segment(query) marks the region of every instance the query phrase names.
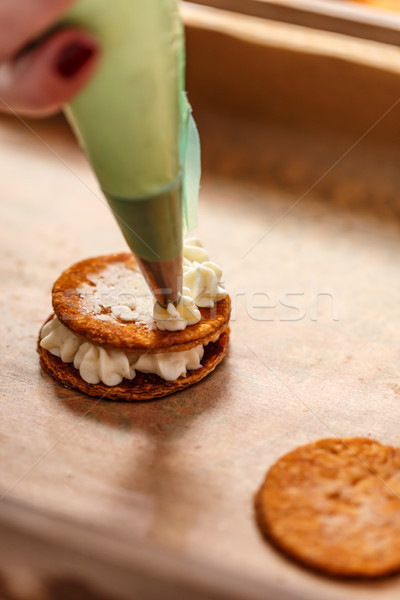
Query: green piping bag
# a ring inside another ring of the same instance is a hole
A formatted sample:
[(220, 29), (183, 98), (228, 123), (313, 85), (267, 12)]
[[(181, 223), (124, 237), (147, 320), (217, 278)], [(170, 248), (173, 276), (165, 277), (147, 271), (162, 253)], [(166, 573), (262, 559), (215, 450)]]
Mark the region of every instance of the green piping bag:
[[(104, 193), (130, 247), (147, 275), (152, 271), (153, 275), (146, 277), (154, 291), (157, 286), (175, 288), (177, 284), (170, 280), (181, 275), (182, 230), (190, 230), (197, 225), (197, 201), (200, 177), (200, 146), (197, 131), (184, 90), (185, 59), (183, 29), (178, 10), (177, 0), (79, 0), (65, 15), (61, 24), (83, 27), (97, 38), (102, 50), (101, 62), (94, 75), (83, 90), (65, 108), (65, 112), (92, 165)], [(159, 273), (161, 263), (172, 262), (175, 266), (166, 281)], [(162, 295), (163, 303), (167, 303), (169, 293)]]

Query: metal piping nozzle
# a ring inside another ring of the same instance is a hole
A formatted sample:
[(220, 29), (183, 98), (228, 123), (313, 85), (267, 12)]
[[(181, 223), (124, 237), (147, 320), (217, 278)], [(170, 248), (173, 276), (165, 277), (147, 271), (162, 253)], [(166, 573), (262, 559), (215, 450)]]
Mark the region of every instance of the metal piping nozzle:
[(164, 261), (152, 261), (136, 256), (137, 261), (146, 280), (156, 299), (160, 305), (166, 308), (169, 303), (176, 305), (180, 298), (182, 290), (182, 254), (175, 258)]

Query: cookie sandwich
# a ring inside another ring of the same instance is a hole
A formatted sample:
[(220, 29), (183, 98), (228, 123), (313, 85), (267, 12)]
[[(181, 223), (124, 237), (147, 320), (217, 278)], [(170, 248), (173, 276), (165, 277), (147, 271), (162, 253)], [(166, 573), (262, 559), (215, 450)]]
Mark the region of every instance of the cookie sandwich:
[(166, 309), (155, 302), (132, 254), (124, 253), (95, 257), (76, 263), (62, 273), (53, 285), (52, 300), (54, 312), (40, 329), (38, 348), (42, 367), (63, 385), (86, 393), (92, 396), (116, 400), (137, 401), (161, 397), (183, 389), (199, 381), (214, 370), (226, 355), (229, 338), (230, 299), (223, 286), (221, 268), (212, 262), (199, 240), (193, 238), (185, 241), (183, 255), (183, 279), (182, 296), (177, 306), (170, 304)]

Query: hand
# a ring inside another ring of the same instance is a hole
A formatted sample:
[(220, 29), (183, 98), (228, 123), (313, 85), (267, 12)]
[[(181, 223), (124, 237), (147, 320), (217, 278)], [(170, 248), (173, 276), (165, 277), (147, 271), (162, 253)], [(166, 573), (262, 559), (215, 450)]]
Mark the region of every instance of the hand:
[(0, 0), (0, 111), (30, 116), (46, 116), (59, 110), (61, 106), (74, 96), (90, 77), (96, 65), (99, 55), (98, 45), (91, 35), (75, 27), (62, 28), (43, 41), (27, 49), (27, 45), (41, 35), (61, 17), (74, 0)]

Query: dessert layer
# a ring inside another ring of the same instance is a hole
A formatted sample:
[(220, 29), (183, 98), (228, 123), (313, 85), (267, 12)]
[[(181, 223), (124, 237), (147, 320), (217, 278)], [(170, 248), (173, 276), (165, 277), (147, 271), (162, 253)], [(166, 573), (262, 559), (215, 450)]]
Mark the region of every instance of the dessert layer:
[(56, 356), (39, 346), (39, 355), (42, 368), (56, 380), (66, 387), (80, 391), (92, 397), (129, 402), (142, 401), (163, 397), (170, 394), (181, 391), (197, 383), (209, 375), (222, 361), (227, 352), (229, 340), (229, 330), (225, 330), (216, 341), (205, 346), (201, 368), (188, 371), (186, 377), (180, 377), (173, 381), (167, 381), (154, 374), (138, 372), (132, 381), (125, 379), (119, 384), (114, 386), (108, 386), (102, 383), (90, 384), (83, 380), (78, 370), (74, 368), (73, 363), (66, 363)]
[(181, 376), (185, 376), (188, 370), (200, 369), (204, 350), (202, 344), (187, 351), (155, 354), (136, 354), (104, 347), (90, 343), (82, 337), (76, 335), (61, 323), (58, 318), (55, 316), (43, 326), (40, 333), (40, 346), (66, 363), (73, 363), (74, 367), (79, 370), (80, 375), (87, 383), (96, 384), (101, 382), (108, 386), (118, 385), (123, 379), (134, 380), (137, 371), (155, 374), (168, 381), (172, 381)]

